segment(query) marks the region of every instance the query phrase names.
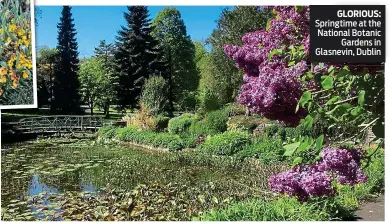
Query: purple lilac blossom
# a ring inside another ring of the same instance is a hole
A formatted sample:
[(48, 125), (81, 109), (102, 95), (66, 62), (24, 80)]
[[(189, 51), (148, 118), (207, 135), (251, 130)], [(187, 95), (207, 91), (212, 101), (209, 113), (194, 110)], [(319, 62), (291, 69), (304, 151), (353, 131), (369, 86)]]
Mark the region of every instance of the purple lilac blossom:
[(286, 194), (297, 197), (299, 200), (303, 201), (307, 200), (310, 196), (330, 196), (335, 195), (335, 190), (332, 186), (333, 179), (336, 178), (339, 183), (345, 185), (354, 185), (360, 183), (364, 183), (367, 181), (367, 177), (360, 168), (360, 162), (362, 151), (358, 149), (334, 148), (324, 148), (321, 153), (322, 159), (314, 165), (299, 165), (287, 171), (274, 175), (269, 178), (269, 185), (272, 191)]

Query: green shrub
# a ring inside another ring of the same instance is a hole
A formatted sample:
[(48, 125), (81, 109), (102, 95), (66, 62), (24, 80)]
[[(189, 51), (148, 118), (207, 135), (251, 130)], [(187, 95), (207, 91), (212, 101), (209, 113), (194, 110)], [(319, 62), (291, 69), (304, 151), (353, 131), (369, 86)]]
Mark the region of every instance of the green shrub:
[(156, 131), (164, 131), (168, 126), (168, 125), (170, 118), (165, 116), (159, 115), (155, 117), (156, 129)]
[(155, 133), (155, 135), (153, 135), (154, 138), (152, 142), (154, 147), (159, 147), (168, 148), (171, 150), (179, 150), (183, 148), (184, 148), (184, 144), (180, 137), (178, 135), (174, 135), (167, 133)]
[(208, 128), (205, 121), (201, 120), (197, 121), (193, 121), (189, 129), (190, 134), (197, 136), (202, 136), (213, 135), (216, 133), (213, 131), (208, 129)]
[(283, 160), (284, 159), (283, 155), (284, 151), (283, 146), (281, 140), (278, 140), (265, 137), (257, 137), (250, 142), (252, 143), (247, 144), (244, 149), (238, 152), (235, 156), (236, 157), (240, 159), (243, 159), (249, 157), (258, 158), (261, 162), (266, 164), (271, 163), (279, 162)]
[(192, 122), (198, 119), (198, 118), (196, 115), (188, 113), (185, 113), (180, 116), (170, 119), (168, 125), (168, 131), (173, 134), (178, 134), (183, 132), (187, 132)]
[(207, 139), (201, 146), (201, 151), (217, 155), (232, 155), (238, 152), (244, 148), (246, 144), (250, 142), (249, 136), (248, 134), (243, 132), (232, 131), (230, 132), (225, 132), (212, 137)]
[(241, 115), (239, 116), (234, 116), (229, 119), (227, 123), (227, 130), (231, 131), (234, 130), (242, 131), (250, 133), (252, 133), (255, 128), (260, 124), (262, 123), (262, 120), (263, 119), (250, 116)]
[(117, 127), (113, 126), (108, 126), (106, 127), (101, 127), (98, 132), (98, 135), (103, 138), (109, 139), (114, 138), (114, 137), (116, 134)]
[(117, 128), (116, 133), (115, 139), (116, 138), (122, 141), (129, 142), (133, 142), (142, 145), (152, 146), (156, 148), (165, 148), (171, 150), (179, 150), (184, 148), (185, 146), (182, 140), (178, 135), (174, 135), (167, 133), (158, 133), (151, 131), (143, 131), (135, 127), (127, 127), (123, 128)]
[(236, 103), (229, 103), (231, 104), (227, 104), (224, 108), (225, 111), (229, 117), (233, 116), (244, 115), (246, 114), (247, 108), (244, 106), (240, 104)]
[(210, 132), (215, 133), (219, 133), (224, 132), (228, 129), (227, 128), (228, 115), (226, 110), (215, 110), (217, 111), (210, 112), (206, 117), (206, 127)]
[(206, 113), (219, 109), (220, 107), (218, 96), (216, 93), (209, 89), (205, 88), (204, 88), (200, 90), (199, 91), (197, 98), (199, 108), (201, 113)]
[(254, 199), (236, 203), (222, 209), (213, 209), (202, 216), (202, 219), (206, 221), (324, 221), (329, 220), (329, 214), (323, 210), (316, 209), (314, 205), (305, 203), (301, 203), (294, 198), (284, 197), (272, 201), (268, 201), (261, 199)]
[(160, 76), (152, 76), (146, 80), (143, 86), (142, 93), (140, 100), (141, 103), (145, 105), (148, 110), (153, 114), (151, 115), (156, 115), (161, 114), (165, 112), (167, 108), (167, 89), (166, 82), (164, 78)]

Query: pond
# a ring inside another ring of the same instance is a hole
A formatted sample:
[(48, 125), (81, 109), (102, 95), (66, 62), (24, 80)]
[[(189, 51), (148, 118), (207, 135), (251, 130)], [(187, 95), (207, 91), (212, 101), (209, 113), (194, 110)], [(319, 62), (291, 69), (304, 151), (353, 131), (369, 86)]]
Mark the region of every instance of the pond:
[(94, 139), (48, 139), (27, 142), (12, 146), (2, 151), (1, 164), (1, 189), (2, 219), (29, 220), (61, 220), (65, 219), (78, 220), (190, 220), (201, 215), (204, 211), (229, 204), (230, 202), (252, 197), (265, 197), (269, 195), (268, 190), (267, 179), (271, 174), (282, 171), (283, 165), (263, 165), (255, 160), (240, 161), (227, 157), (219, 157), (207, 156), (193, 150), (172, 153), (148, 150), (123, 144), (97, 144)]

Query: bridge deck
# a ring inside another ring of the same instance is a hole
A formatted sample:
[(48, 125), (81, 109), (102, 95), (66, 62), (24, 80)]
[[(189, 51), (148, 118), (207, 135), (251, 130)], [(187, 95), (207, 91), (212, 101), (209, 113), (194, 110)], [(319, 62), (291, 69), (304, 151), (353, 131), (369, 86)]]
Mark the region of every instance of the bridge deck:
[(50, 132), (67, 132), (89, 130), (94, 129), (94, 130), (98, 129), (103, 126), (102, 117), (94, 116), (84, 116), (62, 115), (58, 115), (54, 116), (44, 116), (23, 118), (19, 122), (15, 122), (3, 123), (11, 127), (15, 130), (24, 133)]

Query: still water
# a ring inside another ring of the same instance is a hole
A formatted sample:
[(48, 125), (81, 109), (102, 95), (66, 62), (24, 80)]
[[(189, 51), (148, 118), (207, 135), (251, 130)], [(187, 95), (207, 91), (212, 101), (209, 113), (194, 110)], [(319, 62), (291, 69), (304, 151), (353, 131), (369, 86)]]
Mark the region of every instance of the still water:
[[(63, 219), (100, 219), (96, 216), (99, 212), (91, 212), (90, 208), (97, 208), (99, 204), (107, 208), (107, 201), (101, 201), (100, 197), (108, 197), (107, 192), (116, 193), (124, 200), (123, 193), (127, 194), (141, 184), (155, 184), (180, 186), (183, 193), (175, 194), (174, 202), (182, 198), (184, 204), (179, 206), (185, 209), (191, 209), (187, 215), (182, 213), (175, 217), (171, 215), (177, 203), (171, 205), (163, 212), (156, 213), (159, 217), (148, 217), (144, 214), (127, 216), (132, 219), (190, 219), (192, 215), (199, 211), (226, 204), (230, 201), (239, 200), (256, 196), (260, 196), (263, 190), (267, 190), (267, 178), (273, 173), (281, 171), (281, 166), (264, 166), (248, 162), (240, 162), (231, 158), (218, 158), (202, 155), (195, 151), (184, 151), (176, 153), (169, 153), (147, 150), (121, 144), (98, 145), (94, 140), (54, 139), (50, 140), (38, 140), (16, 145), (2, 151), (1, 164), (1, 185), (2, 215), (3, 219), (31, 220), (42, 219), (58, 220)], [(102, 213), (105, 219), (119, 219), (122, 217), (112, 217), (106, 213)], [(78, 209), (78, 213), (74, 210), (70, 213), (66, 211), (65, 203), (70, 204), (69, 209)], [(94, 206), (86, 205), (95, 202)], [(145, 205), (154, 205), (149, 202)], [(62, 200), (61, 204), (55, 203)], [(114, 212), (113, 215), (121, 215)], [(77, 199), (82, 201), (73, 202)]]

